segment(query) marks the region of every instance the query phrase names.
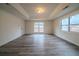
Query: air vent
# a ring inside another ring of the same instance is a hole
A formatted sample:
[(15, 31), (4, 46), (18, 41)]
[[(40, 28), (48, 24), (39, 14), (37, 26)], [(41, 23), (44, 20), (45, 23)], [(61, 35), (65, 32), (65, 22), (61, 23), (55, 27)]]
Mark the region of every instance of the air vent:
[(63, 10), (67, 9), (69, 6), (68, 4), (67, 6), (63, 8)]
[(6, 5), (9, 5), (9, 3), (6, 3)]

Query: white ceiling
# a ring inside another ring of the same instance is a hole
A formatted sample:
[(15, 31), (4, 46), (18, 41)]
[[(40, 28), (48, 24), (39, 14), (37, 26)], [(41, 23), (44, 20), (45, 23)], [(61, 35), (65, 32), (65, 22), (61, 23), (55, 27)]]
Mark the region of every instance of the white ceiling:
[[(23, 19), (25, 19), (25, 20), (52, 20), (61, 16), (65, 15), (66, 14), (76, 9), (78, 9), (79, 8), (79, 4), (78, 3), (75, 3), (75, 4), (74, 3), (68, 4), (67, 3), (21, 3), (19, 4), (19, 3), (11, 3), (11, 4), (0, 4), (0, 8), (3, 8), (5, 10), (9, 11), (10, 12)], [(35, 10), (37, 7), (43, 7), (45, 9), (45, 12), (39, 15), (38, 13), (35, 12)], [(69, 6), (68, 8), (65, 8), (66, 6)], [(65, 8), (65, 9), (64, 8)]]
[[(53, 3), (54, 4), (50, 3), (44, 4), (38, 3), (32, 4), (34, 3), (30, 4), (32, 3), (28, 4), (30, 3), (26, 4), (22, 3), (24, 4), (20, 4), (28, 14), (29, 15), (29, 19), (33, 20), (36, 19), (48, 19), (50, 14), (51, 14), (52, 10), (53, 12), (54, 10), (58, 5), (59, 4)], [(45, 12), (41, 14), (41, 15), (35, 12), (35, 9), (38, 7), (43, 7), (45, 10)]]

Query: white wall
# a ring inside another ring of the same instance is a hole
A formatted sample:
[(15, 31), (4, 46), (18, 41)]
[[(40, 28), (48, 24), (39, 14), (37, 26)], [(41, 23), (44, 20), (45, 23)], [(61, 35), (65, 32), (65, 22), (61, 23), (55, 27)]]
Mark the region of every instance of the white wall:
[(52, 21), (26, 21), (26, 34), (33, 34), (34, 32), (34, 23), (37, 22), (44, 22), (44, 32), (42, 33), (47, 34), (52, 34), (53, 32)]
[(1, 9), (0, 10), (0, 46), (9, 42), (10, 41), (11, 41), (19, 37), (24, 34), (24, 20), (20, 19), (14, 15), (8, 12)]
[(61, 28), (60, 23), (62, 18), (63, 20), (64, 17), (68, 17), (69, 15), (73, 15), (77, 13), (79, 14), (79, 10), (75, 10), (77, 11), (74, 11), (71, 13), (60, 18), (53, 21), (54, 30), (54, 34), (66, 40), (79, 46), (79, 32), (70, 32), (62, 31)]

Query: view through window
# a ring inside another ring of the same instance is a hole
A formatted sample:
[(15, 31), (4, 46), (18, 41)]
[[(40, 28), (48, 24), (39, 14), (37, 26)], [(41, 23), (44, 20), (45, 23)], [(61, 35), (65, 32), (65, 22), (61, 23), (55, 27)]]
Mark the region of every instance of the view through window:
[(62, 22), (61, 27), (62, 25), (62, 30), (67, 31), (68, 31), (68, 20), (70, 19), (67, 18), (65, 19), (63, 19)]
[(79, 14), (75, 14), (77, 15), (74, 15), (64, 19), (62, 19), (61, 24), (62, 30), (66, 31), (79, 32)]
[(79, 14), (75, 15), (71, 17), (70, 18), (70, 31), (72, 31), (79, 32)]

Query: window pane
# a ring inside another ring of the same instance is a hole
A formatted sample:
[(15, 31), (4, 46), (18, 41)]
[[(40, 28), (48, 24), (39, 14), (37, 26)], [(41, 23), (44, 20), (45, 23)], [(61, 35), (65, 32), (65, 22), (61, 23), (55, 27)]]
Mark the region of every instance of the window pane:
[(38, 23), (34, 23), (34, 32), (38, 32)]
[(70, 31), (79, 32), (79, 15), (78, 14), (73, 16), (70, 18)]
[(43, 26), (43, 24), (39, 24), (39, 26)]
[(41, 29), (40, 28), (40, 32), (43, 32), (45, 30)]
[(69, 18), (66, 18), (62, 20), (61, 26), (63, 31), (68, 31), (68, 30), (69, 26), (68, 28), (69, 24), (68, 26), (69, 20)]
[(33, 26), (36, 28), (38, 28), (38, 26)]
[(34, 27), (35, 29), (37, 27), (38, 29), (38, 24), (36, 23), (35, 22)]
[(39, 22), (39, 24), (44, 24), (41, 22)]
[(70, 19), (67, 18), (62, 20), (62, 25), (68, 25), (68, 20)]
[(34, 29), (34, 32), (38, 32), (38, 29)]
[(36, 22), (34, 25), (34, 32), (44, 32), (44, 23), (42, 22)]
[(39, 32), (44, 32), (44, 23), (43, 22), (39, 22)]
[(68, 31), (68, 26), (62, 26), (62, 30), (67, 31)]
[(35, 25), (38, 25), (38, 23), (35, 23)]
[(70, 18), (70, 24), (79, 24), (79, 15), (78, 14), (73, 16)]
[(70, 25), (70, 31), (79, 32), (79, 25)]
[(45, 28), (42, 26), (40, 26), (40, 28)]

